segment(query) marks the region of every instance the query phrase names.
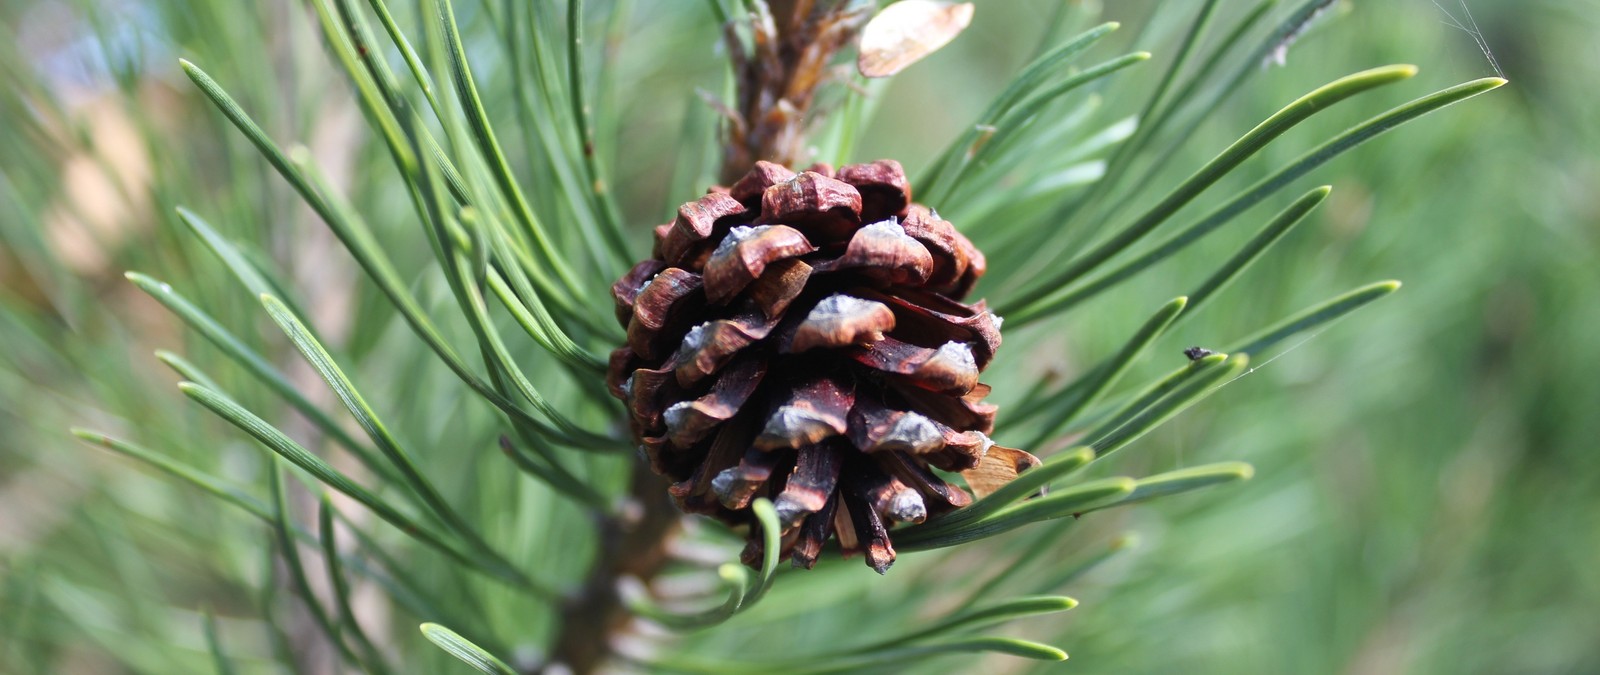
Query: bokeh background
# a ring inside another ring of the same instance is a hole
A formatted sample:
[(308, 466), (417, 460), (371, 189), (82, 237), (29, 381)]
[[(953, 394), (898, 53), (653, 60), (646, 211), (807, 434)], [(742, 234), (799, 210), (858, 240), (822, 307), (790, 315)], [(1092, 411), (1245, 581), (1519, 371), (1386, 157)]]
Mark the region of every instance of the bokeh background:
[[(1170, 186), (1260, 119), (1310, 88), (1354, 70), (1396, 62), (1419, 65), (1417, 78), (1311, 121), (1228, 180), (1240, 188), (1329, 135), (1390, 105), (1468, 79), (1503, 73), (1511, 85), (1408, 126), (1333, 162), (1302, 183), (1334, 185), (1333, 198), (1209, 310), (1158, 345), (1166, 357), (1145, 372), (1170, 370), (1183, 346), (1221, 343), (1344, 289), (1389, 277), (1405, 282), (1402, 292), (1298, 342), (1127, 452), (1127, 462), (1151, 471), (1235, 458), (1255, 464), (1253, 481), (1121, 512), (1083, 527), (1045, 562), (1016, 571), (1041, 577), (1114, 548), (1118, 554), (1060, 589), (1085, 603), (1067, 619), (1017, 627), (1014, 633), (1064, 646), (1074, 657), (1065, 667), (996, 659), (985, 670), (1076, 668), (1089, 672), (1600, 672), (1600, 268), (1600, 130), (1593, 100), (1600, 78), (1600, 4), (1591, 0), (1471, 0), (1479, 37), (1452, 24), (1466, 16), (1457, 0), (1356, 1), (1337, 6), (1168, 157), (1154, 182)], [(249, 540), (216, 535), (245, 527), (191, 492), (75, 442), (65, 429), (85, 423), (133, 433), (149, 445), (249, 475), (206, 439), (224, 437), (174, 390), (152, 349), (215, 355), (122, 279), (124, 269), (148, 271), (183, 285), (232, 326), (258, 331), (261, 348), (286, 353), (247, 297), (227, 287), (172, 213), (178, 203), (202, 210), (235, 237), (260, 243), (314, 302), (312, 316), (352, 354), (396, 353), (392, 369), (365, 368), (409, 404), (416, 435), (449, 436), (459, 404), (435, 368), (409, 372), (420, 359), (391, 321), (365, 321), (371, 296), (333, 241), (182, 77), (178, 56), (204, 64), (275, 136), (302, 141), (375, 222), (405, 209), (355, 106), (296, 2), (0, 1), (0, 610), (0, 669), (9, 672), (156, 672), (184, 649), (203, 657), (196, 612), (215, 611), (227, 631), (244, 632), (251, 601), (214, 568), (262, 556)], [(637, 3), (628, 25), (594, 27), (614, 34), (613, 162), (628, 217), (640, 235), (687, 195), (713, 155), (695, 88), (720, 86), (714, 31), (700, 3)], [(926, 164), (1034, 52), (1040, 20), (1061, 2), (983, 0), (966, 34), (889, 85), (859, 144), (858, 158), (894, 156), (914, 170)], [(1246, 236), (1252, 224), (1081, 308), (1055, 333), (1020, 337), (1014, 367), (1067, 372), (1114, 347), (1130, 327)], [(1105, 2), (1104, 17), (1124, 21), (1118, 44), (1155, 52), (1155, 61), (1107, 92), (1107, 107), (1131, 111), (1153, 82), (1191, 3), (1128, 2)], [(707, 652), (788, 640), (824, 642), (853, 625), (834, 614), (772, 611), (697, 642)], [(838, 583), (866, 603), (903, 593), (962, 595), (972, 589), (908, 585), (891, 577), (882, 583), (854, 574)], [(983, 576), (982, 552), (940, 560)], [(1002, 545), (1026, 546), (1026, 530)]]

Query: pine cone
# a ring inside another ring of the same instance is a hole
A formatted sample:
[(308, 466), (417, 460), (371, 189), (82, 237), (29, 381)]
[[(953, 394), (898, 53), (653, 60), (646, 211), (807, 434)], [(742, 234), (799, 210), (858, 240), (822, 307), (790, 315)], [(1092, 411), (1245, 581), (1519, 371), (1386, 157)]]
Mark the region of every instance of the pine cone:
[[(971, 306), (960, 302), (985, 270), (984, 257), (969, 241), (929, 208), (910, 202), (910, 188), (898, 162), (886, 160), (833, 170), (821, 164), (799, 174), (763, 161), (729, 188), (714, 187), (702, 199), (682, 205), (674, 222), (655, 228), (655, 252), (613, 285), (618, 319), (627, 329), (627, 345), (612, 353), (607, 385), (627, 406), (633, 432), (652, 470), (675, 481), (668, 491), (683, 511), (713, 516), (735, 525), (753, 523), (750, 502), (762, 495), (774, 501), (784, 532), (781, 545), (797, 566), (812, 567), (828, 538), (837, 536), (845, 556), (864, 551), (867, 563), (882, 574), (895, 560), (889, 528), (969, 505), (973, 497), (934, 470), (961, 474), (979, 497), (1039, 461), (1028, 453), (996, 446), (989, 438), (997, 408), (981, 401), (990, 389), (977, 379), (1000, 345), (999, 320), (981, 300)], [(759, 560), (761, 545), (753, 527), (745, 561)]]

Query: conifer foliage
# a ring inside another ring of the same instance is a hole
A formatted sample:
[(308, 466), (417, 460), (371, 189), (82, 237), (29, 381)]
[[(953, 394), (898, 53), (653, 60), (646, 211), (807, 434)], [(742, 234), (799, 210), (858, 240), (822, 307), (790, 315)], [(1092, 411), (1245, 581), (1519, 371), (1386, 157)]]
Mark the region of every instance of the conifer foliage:
[[(163, 505), (187, 518), (239, 517), (213, 530), (180, 520), (158, 526), (184, 570), (209, 570), (215, 610), (168, 598), (170, 613), (206, 610), (194, 636), (107, 640), (134, 671), (434, 672), (446, 664), (487, 672), (891, 672), (958, 667), (949, 655), (1064, 660), (1060, 647), (990, 633), (996, 625), (1074, 608), (1060, 588), (1078, 572), (1058, 568), (1018, 596), (989, 594), (1011, 571), (1040, 559), (1064, 528), (1107, 509), (1250, 478), (1253, 468), (1233, 461), (1127, 477), (1105, 460), (1247, 371), (1251, 360), (1397, 290), (1381, 281), (1337, 295), (1237, 340), (1151, 358), (1152, 345), (1220, 294), (1329, 195), (1329, 187), (1279, 194), (1324, 163), (1395, 127), (1504, 84), (1498, 77), (1465, 82), (1373, 115), (1230, 195), (1223, 179), (1300, 123), (1336, 105), (1413, 76), (1411, 66), (1376, 67), (1306, 89), (1166, 183), (1165, 158), (1326, 10), (1330, 2), (1158, 2), (1162, 19), (1129, 40), (1142, 50), (1100, 57), (1118, 24), (1092, 25), (1088, 3), (1057, 3), (1036, 54), (953, 139), (930, 140), (924, 167), (856, 154), (888, 77), (914, 67), (983, 17), (983, 5), (929, 0), (707, 0), (703, 3), (553, 2), (285, 0), (297, 29), (257, 36), (235, 3), (197, 3), (191, 13), (160, 13), (171, 34), (216, 48), (161, 72), (186, 75), (194, 122), (173, 135), (237, 180), (252, 209), (201, 193), (209, 176), (160, 172), (150, 192), (175, 215), (127, 281), (166, 310), (170, 329), (145, 335), (180, 381), (172, 411), (150, 401), (143, 380), (107, 395), (118, 415), (86, 416), (78, 438), (163, 474), (228, 514)], [(1079, 306), (1166, 262), (1268, 200), (1279, 210), (1197, 284), (1131, 322), (1081, 315)], [(330, 170), (285, 130), (320, 113), (274, 108), (283, 90), (325, 87), (349, 99), (354, 177)], [(720, 43), (720, 83), (642, 77), (620, 87), (618, 50), (684, 33)], [(693, 103), (681, 140), (662, 158), (624, 147), (622, 108), (658, 106), (662, 86)], [(1030, 367), (1044, 335), (1068, 325), (1101, 327), (1116, 345), (1060, 376)], [(741, 629), (832, 614), (800, 648), (737, 647)], [(633, 222), (658, 167), (675, 165), (676, 213)], [(333, 247), (352, 282), (308, 273), (300, 262)], [(126, 550), (104, 568), (125, 587), (143, 558)], [(864, 558), (873, 586), (854, 586), (836, 556)], [(319, 57), (334, 66), (298, 69), (288, 87), (273, 72)], [(859, 602), (858, 589), (901, 589), (881, 604)], [(1171, 221), (1193, 204), (1211, 209), (1180, 228)], [(296, 51), (274, 60), (257, 53), (278, 41)], [(1038, 532), (1026, 549), (1000, 534)], [(84, 593), (64, 611), (105, 605)]]

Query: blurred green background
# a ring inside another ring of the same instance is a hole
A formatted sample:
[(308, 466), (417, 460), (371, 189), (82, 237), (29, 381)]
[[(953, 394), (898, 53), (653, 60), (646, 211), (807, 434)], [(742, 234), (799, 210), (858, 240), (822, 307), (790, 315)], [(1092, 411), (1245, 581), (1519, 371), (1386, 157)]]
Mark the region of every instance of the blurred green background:
[[(1062, 667), (999, 659), (982, 667), (997, 672), (1074, 667), (1089, 672), (1600, 672), (1600, 377), (1600, 133), (1591, 102), (1600, 79), (1600, 3), (1583, 0), (1472, 0), (1470, 7), (1494, 61), (1445, 15), (1465, 16), (1454, 0), (1342, 1), (1289, 51), (1286, 63), (1260, 72), (1166, 160), (1154, 183), (1170, 186), (1263, 117), (1313, 87), (1354, 70), (1392, 63), (1420, 65), (1416, 79), (1312, 120), (1227, 180), (1236, 190), (1347, 125), (1425, 92), (1502, 70), (1510, 86), (1431, 116), (1344, 156), (1301, 182), (1335, 186), (1330, 201), (1198, 319), (1165, 338), (1149, 374), (1174, 368), (1183, 346), (1221, 344), (1339, 291), (1382, 278), (1405, 281), (1402, 292), (1305, 339), (1130, 449), (1122, 464), (1152, 471), (1236, 458), (1256, 465), (1252, 482), (1090, 519), (1059, 549), (1061, 561), (1090, 557), (1130, 533), (1139, 544), (1061, 589), (1085, 602), (1066, 619), (1016, 627), (1013, 633), (1062, 645), (1074, 658)], [(212, 567), (261, 557), (248, 541), (205, 535), (241, 527), (200, 497), (75, 442), (65, 431), (75, 424), (134, 431), (146, 445), (227, 464), (200, 439), (233, 438), (184, 404), (150, 350), (170, 348), (200, 362), (215, 351), (180, 329), (120, 276), (134, 268), (180, 284), (236, 329), (267, 326), (243, 292), (206, 281), (218, 272), (171, 214), (182, 203), (271, 252), (298, 287), (317, 290), (313, 317), (336, 330), (351, 355), (394, 354), (363, 368), (373, 383), (421, 400), (405, 424), (434, 439), (471, 426), (436, 368), (411, 368), (423, 358), (391, 322), (365, 321), (373, 290), (351, 284), (353, 265), (177, 71), (178, 56), (200, 62), (278, 137), (303, 141), (376, 223), (405, 212), (384, 161), (296, 3), (0, 1), (0, 423), (0, 667), (70, 672), (158, 671), (161, 653), (140, 654), (140, 640), (174, 640), (201, 655), (194, 611), (247, 617), (250, 603)], [(629, 25), (611, 26), (616, 77), (610, 162), (638, 239), (703, 180), (710, 143), (694, 87), (719, 88), (715, 34), (700, 3), (637, 3)], [(856, 158), (896, 157), (913, 170), (925, 166), (1032, 54), (1041, 19), (1061, 2), (987, 0), (960, 39), (889, 83)], [(1247, 225), (1077, 310), (1054, 330), (1007, 336), (1011, 370), (1069, 371), (1116, 346), (1127, 331), (1255, 228)], [(1136, 2), (1105, 2), (1104, 17), (1125, 22), (1115, 41), (1157, 55), (1107, 93), (1107, 108), (1131, 112), (1153, 83), (1191, 4)], [(827, 642), (838, 609), (786, 618), (778, 609), (692, 643), (711, 653), (766, 641)], [(881, 583), (855, 573), (839, 583), (872, 602), (906, 592), (965, 595), (962, 586), (907, 586), (923, 569), (910, 559)], [(937, 562), (983, 577), (983, 552), (970, 550)], [(1052, 566), (1037, 563), (1016, 573), (1050, 577)], [(957, 222), (982, 243), (983, 223)], [(260, 346), (284, 353), (275, 331)], [(1029, 529), (1001, 544), (1027, 546)], [(247, 478), (249, 463), (222, 469)]]

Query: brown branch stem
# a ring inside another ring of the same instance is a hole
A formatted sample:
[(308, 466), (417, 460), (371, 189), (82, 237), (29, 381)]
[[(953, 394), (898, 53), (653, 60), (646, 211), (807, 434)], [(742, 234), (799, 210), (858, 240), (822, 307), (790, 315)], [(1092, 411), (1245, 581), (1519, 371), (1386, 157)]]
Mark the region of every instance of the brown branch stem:
[[(725, 128), (722, 180), (729, 184), (761, 159), (787, 166), (800, 166), (809, 162), (806, 133), (815, 122), (812, 107), (818, 87), (835, 79), (831, 66), (837, 53), (852, 41), (867, 17), (866, 12), (848, 9), (847, 3), (810, 0), (768, 0), (769, 14), (731, 23), (726, 29), (725, 36), (736, 79), (737, 97), (732, 108), (736, 115)], [(743, 45), (738, 29), (741, 25), (749, 30), (750, 46)]]
[(629, 576), (638, 578), (647, 583), (662, 571), (668, 561), (667, 543), (679, 529), (684, 516), (668, 497), (666, 481), (642, 466), (635, 467), (630, 486), (631, 506), (620, 515), (602, 517), (598, 523), (599, 545), (592, 571), (578, 593), (565, 603), (561, 631), (553, 647), (552, 662), (560, 664), (576, 675), (586, 675), (600, 669), (611, 655), (613, 641), (627, 626), (630, 616), (618, 591), (618, 580)]

